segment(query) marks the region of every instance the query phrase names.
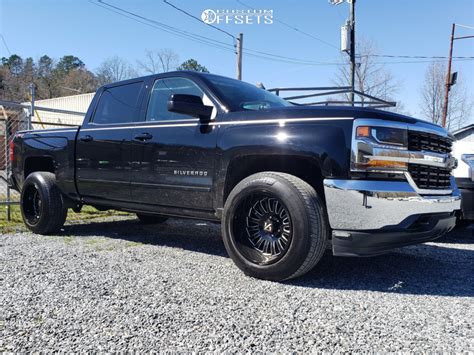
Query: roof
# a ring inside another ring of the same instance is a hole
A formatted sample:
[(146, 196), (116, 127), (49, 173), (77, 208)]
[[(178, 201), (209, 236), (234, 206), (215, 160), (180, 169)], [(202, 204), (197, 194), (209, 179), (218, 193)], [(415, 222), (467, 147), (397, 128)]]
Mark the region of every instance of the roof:
[(470, 124), (453, 132), (453, 135), (456, 136), (457, 136), (457, 135), (470, 130), (473, 129), (474, 129), (474, 123), (472, 124)]

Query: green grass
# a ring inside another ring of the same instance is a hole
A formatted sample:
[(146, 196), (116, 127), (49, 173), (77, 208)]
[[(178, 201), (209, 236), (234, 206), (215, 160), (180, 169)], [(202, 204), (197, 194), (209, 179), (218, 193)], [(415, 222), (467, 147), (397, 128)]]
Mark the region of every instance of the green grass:
[[(84, 206), (80, 213), (76, 213), (71, 210), (68, 211), (68, 215), (66, 223), (75, 223), (86, 222), (92, 220), (115, 216), (128, 216), (129, 214), (125, 212), (111, 210), (107, 211), (100, 211), (90, 206)], [(7, 220), (7, 206), (1, 206), (0, 215), (0, 233), (9, 233), (19, 231), (25, 231), (26, 229), (23, 222), (19, 205), (12, 205), (10, 208), (11, 221)]]

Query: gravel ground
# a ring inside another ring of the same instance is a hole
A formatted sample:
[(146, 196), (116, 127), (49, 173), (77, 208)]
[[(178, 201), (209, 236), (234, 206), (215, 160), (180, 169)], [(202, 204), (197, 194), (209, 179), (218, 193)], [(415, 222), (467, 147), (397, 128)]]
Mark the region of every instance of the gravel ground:
[(285, 283), (266, 282), (245, 277), (226, 255), (220, 236), (219, 226), (204, 222), (171, 220), (162, 225), (142, 226), (136, 220), (126, 217), (119, 220), (68, 226), (61, 235), (44, 237), (22, 232), (0, 236), (0, 351), (94, 351), (142, 350), (260, 352), (355, 351), (474, 351), (474, 227), (452, 233), (438, 242), (404, 248), (387, 255), (373, 258), (336, 258), (326, 254), (317, 268), (304, 277)]

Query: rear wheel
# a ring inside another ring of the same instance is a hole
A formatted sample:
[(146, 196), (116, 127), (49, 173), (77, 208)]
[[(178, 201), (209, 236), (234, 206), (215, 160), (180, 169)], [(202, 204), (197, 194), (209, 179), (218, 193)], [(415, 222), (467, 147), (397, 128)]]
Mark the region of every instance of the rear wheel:
[(301, 179), (288, 174), (273, 172), (266, 172), (253, 175), (243, 180), (232, 190), (225, 204), (222, 227), (225, 246), (229, 254), (238, 267), (244, 271), (247, 275), (259, 278), (278, 281), (294, 278), (302, 275), (312, 269), (317, 263), (324, 253), (328, 238), (329, 229), (323, 203), (313, 188)]
[(22, 188), (21, 199), (21, 210), (23, 219), (26, 226), (35, 233), (42, 234), (49, 234), (57, 232), (62, 228), (67, 216), (67, 209), (64, 205), (63, 198), (59, 189), (56, 184), (55, 175), (49, 172), (34, 172), (27, 177)]
[(155, 224), (164, 223), (167, 219), (168, 221), (168, 217), (166, 217), (158, 215), (150, 215), (137, 213), (137, 216), (140, 221), (145, 224)]

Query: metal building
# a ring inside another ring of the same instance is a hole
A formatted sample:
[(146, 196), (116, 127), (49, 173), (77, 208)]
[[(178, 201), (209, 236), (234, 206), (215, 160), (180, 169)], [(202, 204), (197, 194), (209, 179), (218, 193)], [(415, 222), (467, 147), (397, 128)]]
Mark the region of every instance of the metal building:
[(61, 113), (41, 111), (40, 108), (48, 108), (72, 111), (86, 113), (95, 93), (88, 93), (86, 94), (82, 94), (35, 101), (35, 107), (39, 108), (35, 110), (33, 120), (33, 129), (54, 128), (54, 124), (58, 124), (59, 127), (62, 124), (70, 124), (81, 125), (84, 116)]

